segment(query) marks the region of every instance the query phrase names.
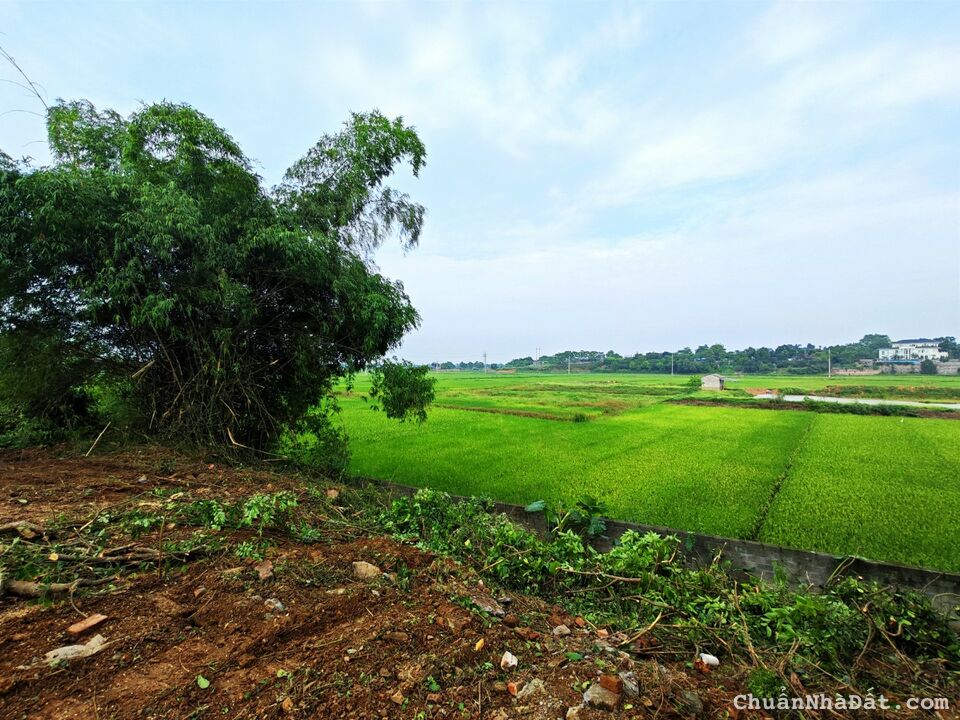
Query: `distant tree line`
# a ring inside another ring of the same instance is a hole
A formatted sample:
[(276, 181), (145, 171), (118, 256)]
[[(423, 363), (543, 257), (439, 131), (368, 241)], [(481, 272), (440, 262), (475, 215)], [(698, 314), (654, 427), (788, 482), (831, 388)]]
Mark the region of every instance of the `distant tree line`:
[[(859, 360), (876, 360), (879, 349), (891, 346), (891, 337), (881, 334), (868, 334), (856, 342), (830, 346), (789, 344), (771, 348), (764, 347), (729, 350), (721, 344), (701, 345), (695, 349), (687, 347), (674, 351), (637, 353), (631, 356), (623, 356), (613, 351), (569, 350), (535, 359), (529, 356), (514, 359), (503, 365), (486, 365), (491, 369), (537, 369), (547, 371), (562, 371), (568, 368), (601, 372), (671, 373), (671, 367), (676, 374), (700, 374), (712, 372), (768, 373), (783, 372), (800, 375), (826, 373), (830, 361), (834, 369), (855, 368)], [(485, 364), (479, 362), (446, 362), (433, 364), (443, 370), (482, 370)], [(952, 359), (960, 358), (960, 345), (953, 336), (937, 338), (941, 351), (947, 352)]]

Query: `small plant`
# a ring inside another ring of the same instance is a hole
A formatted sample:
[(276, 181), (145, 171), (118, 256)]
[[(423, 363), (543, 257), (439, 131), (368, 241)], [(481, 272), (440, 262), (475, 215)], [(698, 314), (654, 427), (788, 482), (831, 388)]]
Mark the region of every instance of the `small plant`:
[(750, 673), (747, 680), (747, 688), (750, 694), (758, 698), (770, 698), (775, 697), (785, 688), (785, 682), (778, 674), (766, 668), (755, 668)]
[(565, 509), (549, 506), (545, 501), (539, 500), (526, 506), (525, 511), (531, 513), (543, 512), (549, 529), (554, 536), (567, 532), (573, 532), (588, 540), (602, 536), (606, 529), (606, 523), (602, 516), (607, 510), (605, 503), (595, 497), (584, 495), (577, 500), (573, 508)]

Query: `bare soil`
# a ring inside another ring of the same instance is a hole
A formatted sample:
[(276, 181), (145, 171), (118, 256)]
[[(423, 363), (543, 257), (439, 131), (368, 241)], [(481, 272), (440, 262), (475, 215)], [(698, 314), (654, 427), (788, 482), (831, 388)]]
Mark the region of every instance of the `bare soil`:
[[(536, 598), (511, 594), (503, 619), (480, 611), (475, 605), (501, 595), (455, 563), (350, 525), (344, 519), (321, 526), (322, 539), (308, 545), (278, 537), (268, 555), (273, 575), (262, 580), (254, 560), (242, 561), (229, 551), (173, 567), (152, 567), (119, 576), (113, 584), (78, 592), (58, 601), (31, 601), (10, 596), (0, 597), (0, 719), (161, 718), (561, 718), (581, 703), (585, 685), (624, 670), (637, 673), (639, 697), (622, 696), (616, 712), (585, 707), (575, 715), (582, 720), (617, 717), (751, 717), (732, 708), (733, 695), (743, 692), (743, 677), (722, 667), (707, 674), (693, 669), (686, 657), (670, 662), (619, 651), (616, 638)], [(43, 527), (59, 516), (91, 519), (102, 511), (152, 502), (150, 491), (157, 486), (190, 493), (192, 497), (228, 498), (281, 489), (303, 490), (303, 479), (267, 471), (224, 467), (202, 458), (180, 456), (159, 447), (84, 457), (53, 451), (0, 452), (0, 523), (25, 519)], [(99, 632), (109, 645), (94, 655), (51, 668), (42, 658), (50, 650), (87, 640)], [(109, 619), (77, 638), (67, 633), (67, 627), (96, 612)], [(385, 573), (371, 581), (355, 577), (353, 561), (371, 562)], [(500, 670), (505, 650), (519, 658), (516, 669)], [(523, 698), (523, 688), (538, 679), (544, 689)], [(160, 536), (148, 533), (137, 542), (159, 547)], [(566, 623), (572, 634), (556, 638), (552, 628)], [(187, 529), (164, 526), (168, 538)]]

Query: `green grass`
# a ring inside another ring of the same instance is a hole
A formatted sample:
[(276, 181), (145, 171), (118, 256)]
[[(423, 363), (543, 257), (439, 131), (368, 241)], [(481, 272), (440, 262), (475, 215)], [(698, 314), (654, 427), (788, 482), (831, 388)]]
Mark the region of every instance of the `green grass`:
[[(952, 540), (960, 523), (960, 421), (839, 415), (669, 404), (663, 401), (683, 396), (710, 397), (717, 395), (692, 391), (684, 376), (580, 374), (571, 375), (451, 373), (438, 375), (437, 402), (426, 424), (398, 424), (368, 409), (360, 398), (364, 383), (342, 399), (344, 421), (351, 439), (353, 473), (465, 495), (486, 495), (506, 502), (525, 503), (541, 499), (569, 504), (584, 493), (605, 501), (613, 518), (733, 537), (750, 537), (759, 526), (761, 540), (798, 547), (960, 571), (960, 550)], [(795, 386), (801, 380), (817, 390), (828, 379), (791, 376), (751, 376), (736, 382), (735, 387)], [(960, 388), (960, 378), (912, 376), (913, 385)], [(853, 377), (848, 384), (884, 387), (887, 377)], [(577, 412), (587, 415), (588, 422), (569, 422)], [(885, 387), (902, 385), (903, 377), (893, 377)]]
[(889, 418), (834, 415), (814, 415), (814, 425), (770, 511), (760, 537), (763, 541), (825, 551), (859, 555), (910, 564), (960, 571), (960, 553), (956, 547), (960, 516), (960, 436), (954, 422), (911, 418)]
[(343, 407), (354, 453), (352, 469), (359, 474), (466, 495), (487, 495), (507, 502), (526, 503), (542, 498), (569, 503), (584, 493), (602, 498), (616, 517), (716, 534), (741, 535), (749, 531), (793, 445), (810, 419), (805, 414), (745, 412), (723, 408), (658, 405), (642, 412), (619, 416), (604, 422), (560, 423), (549, 420), (436, 409), (424, 425), (397, 425), (361, 406), (356, 400)]

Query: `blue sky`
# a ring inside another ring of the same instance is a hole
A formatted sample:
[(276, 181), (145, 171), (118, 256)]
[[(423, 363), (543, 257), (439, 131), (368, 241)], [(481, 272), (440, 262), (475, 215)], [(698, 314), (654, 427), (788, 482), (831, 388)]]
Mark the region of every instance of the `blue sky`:
[[(415, 124), (428, 149), (428, 164), (417, 181), (403, 174), (395, 181), (429, 209), (420, 248), (406, 255), (389, 245), (375, 259), (384, 274), (401, 280), (423, 316), (422, 327), (405, 341), (401, 354), (416, 361), (477, 359), (486, 350), (491, 361), (570, 348), (634, 352), (719, 342), (731, 347), (853, 340), (870, 331), (910, 337), (960, 332), (960, 3), (839, 3), (669, 2), (653, 3), (52, 3), (0, 1), (0, 41), (51, 97), (80, 98), (128, 113), (144, 102), (166, 99), (191, 103), (231, 131), (270, 184), (324, 132), (336, 129), (351, 110), (379, 109)], [(42, 119), (18, 112), (0, 115), (0, 147), (11, 154), (46, 159)], [(0, 110), (36, 110), (36, 103), (13, 85), (0, 82)]]

